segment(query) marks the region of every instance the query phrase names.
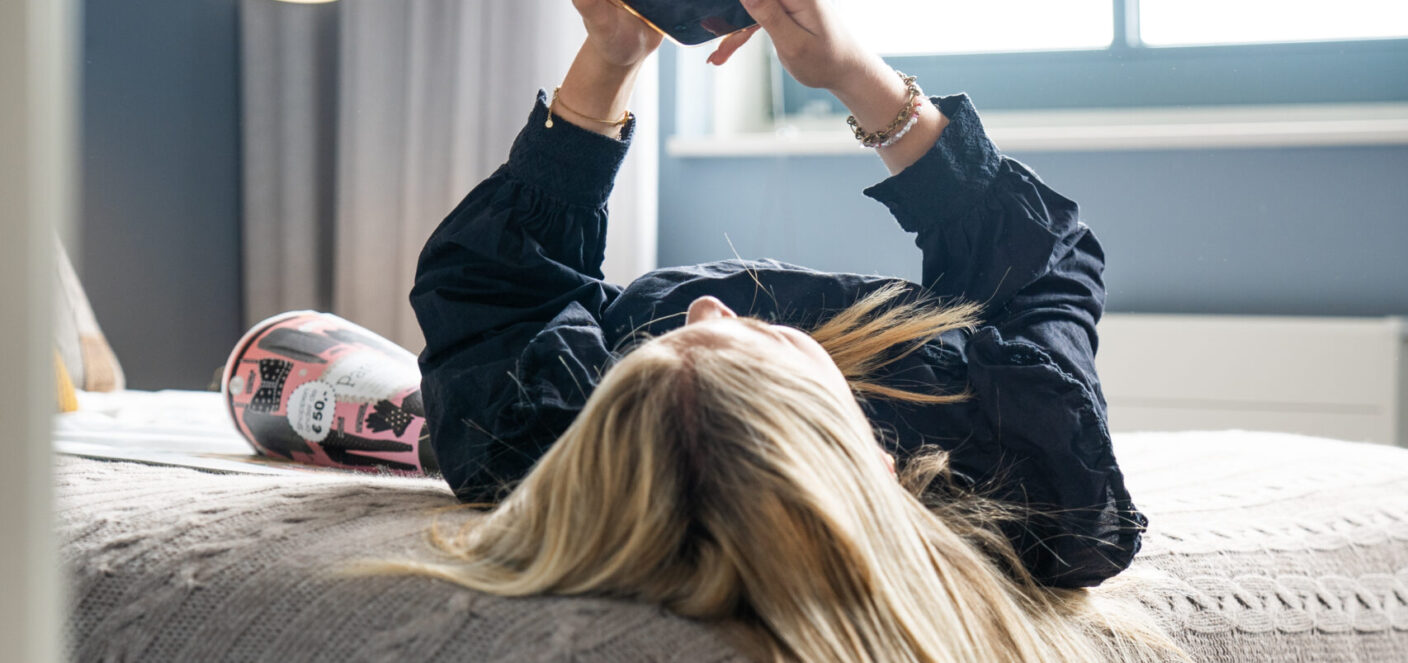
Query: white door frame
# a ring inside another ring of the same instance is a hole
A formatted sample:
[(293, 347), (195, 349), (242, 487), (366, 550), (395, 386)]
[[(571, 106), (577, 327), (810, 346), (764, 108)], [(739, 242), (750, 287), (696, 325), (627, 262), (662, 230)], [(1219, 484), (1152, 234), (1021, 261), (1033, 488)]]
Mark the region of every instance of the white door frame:
[(51, 294), (54, 231), (67, 229), (74, 205), (74, 147), (76, 15), (71, 0), (0, 0), (0, 292), (5, 293), (0, 308), (0, 465), (0, 663), (60, 661), (61, 587), (52, 522), (52, 454), (49, 438), (50, 418), (55, 406)]

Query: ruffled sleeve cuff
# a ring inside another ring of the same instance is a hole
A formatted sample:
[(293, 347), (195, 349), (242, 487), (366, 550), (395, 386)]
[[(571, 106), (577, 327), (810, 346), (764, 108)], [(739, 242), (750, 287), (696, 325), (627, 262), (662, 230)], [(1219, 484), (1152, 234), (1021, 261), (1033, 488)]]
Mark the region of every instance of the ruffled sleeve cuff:
[(974, 206), (995, 180), (1001, 161), (997, 147), (988, 139), (975, 109), (965, 93), (946, 97), (931, 97), (931, 101), (949, 121), (933, 148), (916, 162), (897, 174), (865, 190), (865, 194), (885, 205), (907, 232), (918, 232), (937, 218), (951, 218)]
[(512, 176), (541, 190), (550, 196), (569, 204), (596, 207), (604, 205), (611, 193), (616, 175), (627, 152), (635, 126), (634, 116), (623, 127), (620, 139), (614, 139), (579, 127), (555, 115), (552, 128), (547, 128), (548, 110), (547, 92), (540, 90), (528, 123), (518, 135), (511, 149), (507, 169)]

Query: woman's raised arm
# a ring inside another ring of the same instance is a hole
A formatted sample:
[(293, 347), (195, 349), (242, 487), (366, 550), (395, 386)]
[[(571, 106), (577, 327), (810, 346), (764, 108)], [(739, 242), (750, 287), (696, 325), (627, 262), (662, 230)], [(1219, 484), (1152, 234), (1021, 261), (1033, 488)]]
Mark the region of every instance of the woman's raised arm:
[(521, 476), (574, 417), (612, 356), (600, 330), (600, 316), (621, 290), (601, 280), (606, 230), (606, 201), (628, 145), (633, 122), (594, 121), (592, 117), (622, 117), (641, 63), (659, 44), (661, 37), (607, 0), (575, 0), (589, 33), (554, 102), (541, 98), (514, 143), (507, 163), (475, 188), (432, 234), (421, 254), (411, 300), (427, 342), (419, 360), (432, 446), (446, 479), (461, 500), (491, 500), (507, 483)]
[[(956, 465), (1001, 470), (1000, 495), (1048, 514), (1008, 533), (1024, 563), (1043, 583), (1068, 587), (1091, 586), (1129, 566), (1148, 520), (1133, 505), (1114, 457), (1106, 419), (1106, 407), (1095, 370), (1096, 326), (1104, 305), (1103, 250), (1089, 228), (1080, 222), (1076, 204), (1053, 190), (1023, 165), (1002, 155), (988, 139), (967, 97), (957, 95), (919, 104), (919, 115), (909, 132), (891, 146), (877, 149), (893, 176), (865, 192), (886, 205), (923, 251), (923, 287), (943, 300), (971, 300), (984, 304), (983, 322), (965, 343), (968, 377), (975, 396), (971, 404), (972, 444), (953, 454)], [(904, 83), (881, 59), (854, 42), (824, 0), (741, 0), (773, 39), (781, 62), (801, 84), (829, 90), (850, 109), (861, 127), (871, 132), (889, 126), (911, 96)], [(750, 36), (740, 33), (725, 40), (710, 60), (719, 65)]]

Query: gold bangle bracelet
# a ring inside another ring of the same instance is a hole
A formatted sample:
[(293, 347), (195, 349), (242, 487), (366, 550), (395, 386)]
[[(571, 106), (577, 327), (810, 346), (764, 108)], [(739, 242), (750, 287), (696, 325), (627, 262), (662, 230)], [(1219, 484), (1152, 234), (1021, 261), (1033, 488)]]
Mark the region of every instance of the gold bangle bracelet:
[(629, 122), (632, 117), (632, 113), (628, 110), (623, 111), (621, 118), (616, 120), (607, 120), (595, 118), (584, 114), (568, 106), (560, 101), (560, 94), (561, 86), (557, 86), (554, 90), (553, 95), (548, 108), (548, 117), (544, 127), (551, 129), (554, 125), (553, 118), (553, 111), (556, 106), (560, 105), (565, 109), (582, 118), (605, 125), (616, 127), (622, 126)]
[(923, 93), (916, 82), (917, 78), (913, 76), (908, 76), (896, 70), (896, 73), (906, 85), (908, 96), (904, 106), (894, 121), (886, 128), (872, 133), (864, 131), (854, 115), (848, 116), (847, 123), (852, 129), (856, 139), (860, 141), (864, 147), (876, 148), (887, 145), (897, 132), (907, 129), (912, 119), (918, 114), (920, 105), (915, 102), (923, 97)]

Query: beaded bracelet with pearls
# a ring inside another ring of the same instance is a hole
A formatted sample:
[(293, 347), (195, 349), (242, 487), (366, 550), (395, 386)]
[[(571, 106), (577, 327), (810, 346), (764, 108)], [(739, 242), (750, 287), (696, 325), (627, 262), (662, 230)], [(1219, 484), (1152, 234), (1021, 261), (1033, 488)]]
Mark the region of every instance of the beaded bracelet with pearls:
[(892, 146), (904, 137), (918, 122), (920, 118), (919, 110), (925, 101), (923, 97), (915, 99), (912, 105), (913, 111), (905, 125), (896, 133), (882, 142), (876, 147), (885, 148)]
[(847, 122), (856, 137), (864, 147), (873, 148), (889, 147), (909, 132), (917, 122), (924, 97), (923, 93), (916, 82), (918, 77), (908, 76), (901, 72), (895, 71), (906, 85), (909, 95), (905, 105), (894, 122), (883, 130), (871, 133), (865, 132), (854, 115), (849, 116)]

